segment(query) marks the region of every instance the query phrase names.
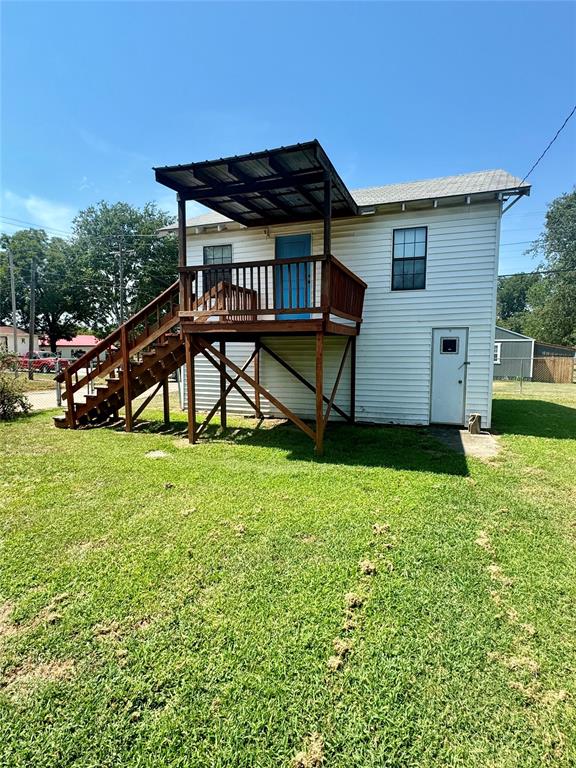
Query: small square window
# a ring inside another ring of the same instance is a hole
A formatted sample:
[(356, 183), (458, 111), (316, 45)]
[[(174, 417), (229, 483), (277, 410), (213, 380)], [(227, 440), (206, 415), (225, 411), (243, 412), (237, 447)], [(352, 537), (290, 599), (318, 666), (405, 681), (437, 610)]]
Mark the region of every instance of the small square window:
[(459, 339), (456, 337), (441, 337), (441, 354), (457, 354), (459, 346)]

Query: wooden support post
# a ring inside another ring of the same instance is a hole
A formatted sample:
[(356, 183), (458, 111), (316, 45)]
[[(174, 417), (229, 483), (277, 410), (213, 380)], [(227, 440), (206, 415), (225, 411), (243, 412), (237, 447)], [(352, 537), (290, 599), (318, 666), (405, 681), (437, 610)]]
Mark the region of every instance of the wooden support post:
[(193, 444), (196, 442), (196, 417), (195, 394), (195, 383), (194, 356), (192, 353), (192, 348), (191, 335), (187, 332), (184, 337), (185, 345), (186, 373), (187, 373), (187, 396), (188, 426), (188, 438), (190, 443)]
[[(179, 194), (177, 195), (178, 213), (178, 241), (179, 267), (186, 267), (186, 200)], [(190, 298), (188, 295), (188, 275), (182, 273), (180, 276), (180, 295), (179, 300), (181, 310), (187, 310), (190, 308)]]
[(166, 377), (162, 383), (163, 393), (163, 418), (164, 424), (167, 428), (170, 424), (170, 413), (169, 390), (169, 386), (168, 377)]
[(332, 182), (330, 173), (326, 170), (324, 180), (324, 196), (323, 207), (324, 211), (323, 232), (323, 249), (325, 260), (322, 265), (321, 284), (321, 305), (324, 328), (330, 317), (330, 278), (331, 266), (330, 262), (331, 250), (331, 227), (332, 205)]
[(350, 382), (350, 396), (349, 421), (351, 424), (355, 424), (355, 412), (356, 390), (356, 345), (357, 341), (356, 337), (351, 337), (351, 343)]
[(133, 427), (131, 391), (130, 368), (130, 361), (128, 331), (126, 325), (121, 326), (122, 372), (124, 397), (125, 419), (125, 428), (126, 432), (131, 432)]
[(332, 182), (330, 173), (326, 171), (324, 182), (324, 253), (327, 256), (331, 254), (331, 228), (332, 206)]
[(316, 333), (316, 423), (315, 448), (317, 455), (322, 455), (323, 451), (324, 417), (323, 412), (323, 345), (324, 337), (323, 333)]
[[(226, 364), (224, 360), (220, 360), (219, 364), (220, 376), (220, 398), (221, 402), (220, 409), (220, 417), (222, 430), (227, 428), (226, 390)], [(220, 341), (219, 346), (221, 355), (225, 358), (226, 354), (226, 341)]]
[(67, 413), (66, 415), (68, 427), (72, 429), (76, 428), (75, 415), (74, 394), (72, 390), (72, 378), (69, 370), (65, 369), (64, 373), (65, 379), (65, 386), (67, 409)]
[[(255, 347), (256, 355), (254, 361), (254, 379), (259, 386), (260, 383), (260, 365), (261, 347), (261, 343), (259, 339), (256, 342)], [(262, 418), (260, 395), (259, 391), (256, 387), (254, 390), (254, 398), (257, 410), (257, 417)]]

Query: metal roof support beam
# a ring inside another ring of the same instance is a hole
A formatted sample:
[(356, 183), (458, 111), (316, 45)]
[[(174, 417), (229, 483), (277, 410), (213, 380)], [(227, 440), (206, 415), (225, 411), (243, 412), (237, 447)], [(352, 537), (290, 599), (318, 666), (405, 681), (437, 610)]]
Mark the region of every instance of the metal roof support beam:
[[(324, 212), (322, 206), (307, 190), (299, 189), (298, 192), (311, 206), (322, 218)], [(273, 170), (280, 175), (282, 175), (285, 180), (288, 181), (288, 177), (286, 175), (286, 171), (277, 163), (273, 157), (268, 158), (268, 163)]]
[(510, 203), (502, 210), (501, 215), (502, 215), (507, 211), (520, 200), (523, 196), (521, 193), (514, 198), (514, 200)]
[(251, 193), (267, 192), (302, 184), (311, 184), (323, 182), (325, 172), (317, 170), (300, 172), (289, 176), (270, 179), (256, 180), (250, 183), (239, 182), (238, 184), (213, 186), (211, 189), (187, 190), (185, 196), (187, 200), (210, 200), (219, 197), (236, 197)]

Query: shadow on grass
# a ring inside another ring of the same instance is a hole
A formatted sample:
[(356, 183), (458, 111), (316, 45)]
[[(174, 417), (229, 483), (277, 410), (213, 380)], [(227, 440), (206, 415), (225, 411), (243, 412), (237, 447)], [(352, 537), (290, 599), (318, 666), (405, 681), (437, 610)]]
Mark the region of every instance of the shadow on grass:
[[(325, 448), (323, 457), (315, 456), (313, 442), (296, 427), (286, 422), (276, 422), (271, 426), (264, 420), (258, 423), (249, 422), (223, 430), (218, 424), (210, 424), (199, 440), (199, 444), (212, 442), (225, 441), (240, 445), (284, 451), (288, 460), (304, 461), (332, 465), (379, 467), (403, 470), (465, 476), (469, 474), (466, 458), (433, 440), (423, 428), (405, 428), (390, 426), (352, 426), (336, 423), (330, 424), (325, 433)], [(187, 437), (187, 421), (176, 421), (166, 428), (161, 421), (151, 420), (138, 424), (137, 431), (155, 434), (164, 434)]]
[(499, 434), (511, 434), (560, 439), (576, 439), (576, 409), (542, 400), (525, 399), (521, 400), (509, 399), (493, 400), (493, 427)]

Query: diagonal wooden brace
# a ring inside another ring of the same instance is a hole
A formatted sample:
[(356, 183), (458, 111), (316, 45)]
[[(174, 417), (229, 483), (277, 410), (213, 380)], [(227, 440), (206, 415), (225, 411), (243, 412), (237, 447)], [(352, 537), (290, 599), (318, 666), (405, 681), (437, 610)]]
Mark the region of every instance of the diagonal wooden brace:
[[(256, 405), (252, 400), (241, 388), (238, 384), (225, 370), (223, 371), (218, 363), (214, 361), (205, 349), (202, 349), (202, 353), (207, 360), (228, 380), (232, 387), (236, 389), (255, 411), (259, 415)], [(226, 357), (226, 356), (219, 352), (219, 359), (227, 362), (224, 364), (228, 365), (230, 361)]]
[[(233, 382), (231, 381), (226, 389), (224, 394), (212, 408), (198, 429), (197, 435), (200, 435), (207, 427), (213, 417), (220, 407), (222, 400), (227, 397), (230, 392), (234, 387), (239, 378), (238, 374), (234, 379)], [(255, 349), (246, 362), (242, 365), (242, 371), (246, 370), (258, 352)], [(257, 414), (261, 417), (261, 415), (257, 410)]]
[(156, 395), (164, 383), (164, 380), (161, 380), (154, 389), (153, 391), (138, 408), (132, 416), (133, 422), (140, 415)]
[(329, 416), (332, 408), (337, 409), (334, 405), (334, 401), (338, 388), (340, 380), (351, 344), (353, 337), (349, 337), (346, 343), (338, 371), (331, 394), (324, 418), (324, 426), (328, 423)]
[[(316, 392), (316, 387), (294, 368), (265, 344), (261, 344), (261, 349), (271, 356), (273, 359), (281, 365), (301, 383), (314, 393)], [(351, 421), (351, 417), (343, 411), (340, 407), (333, 403), (331, 407), (336, 412), (348, 421)], [(323, 395), (323, 401), (328, 405), (330, 401), (327, 396)]]
[(218, 359), (223, 362), (229, 367), (260, 394), (271, 403), (282, 413), (314, 441), (315, 439), (315, 433), (306, 423), (283, 404), (267, 390), (246, 373), (207, 342), (199, 338), (198, 342), (204, 351), (208, 351)]

